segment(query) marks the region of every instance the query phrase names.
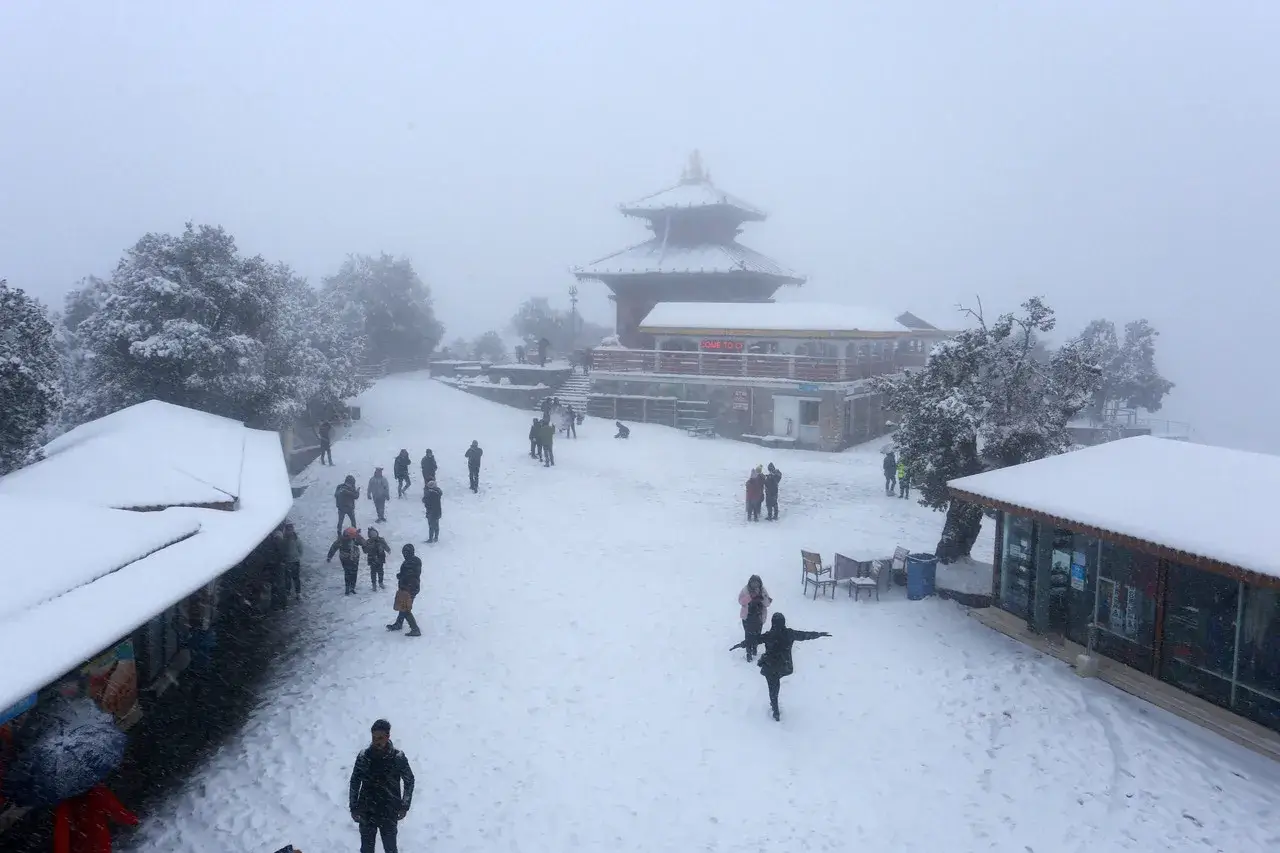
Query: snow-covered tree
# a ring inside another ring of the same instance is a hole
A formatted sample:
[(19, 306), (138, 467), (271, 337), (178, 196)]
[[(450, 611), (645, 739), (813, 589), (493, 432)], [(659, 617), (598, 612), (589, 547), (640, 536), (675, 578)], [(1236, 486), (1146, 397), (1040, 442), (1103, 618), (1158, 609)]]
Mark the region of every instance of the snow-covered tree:
[(112, 275), (104, 303), (76, 326), (77, 341), (87, 352), (74, 398), (75, 423), (153, 398), (241, 420), (259, 426), (284, 427), (312, 402), (339, 399), (359, 388), (353, 365), (361, 353), (362, 339), (344, 334), (315, 294), (285, 266), (239, 255), (233, 238), (220, 227), (188, 225), (182, 236), (148, 234), (128, 251)]
[(950, 499), (946, 486), (949, 480), (1062, 452), (1072, 446), (1066, 425), (1087, 403), (1099, 381), (1100, 372), (1092, 350), (1077, 339), (1054, 352), (1046, 363), (1037, 356), (1036, 337), (1054, 328), (1054, 314), (1038, 297), (1025, 302), (1019, 315), (1005, 314), (988, 326), (980, 311), (969, 312), (978, 325), (935, 347), (927, 365), (919, 371), (874, 379), (873, 384), (886, 395), (886, 407), (896, 415), (895, 447), (925, 505), (948, 513), (936, 553), (945, 563), (970, 553), (980, 531), (982, 512), (978, 507)]
[(571, 312), (553, 308), (546, 297), (532, 297), (521, 304), (509, 324), (510, 329), (517, 334), (530, 350), (535, 350), (537, 341), (544, 337), (549, 341), (551, 350), (558, 353), (568, 353), (579, 343), (594, 345), (612, 333), (611, 329), (578, 317), (576, 336)]
[(11, 287), (0, 278), (0, 476), (38, 458), (46, 428), (57, 415), (63, 403), (62, 385), (62, 366), (53, 325), (45, 307), (20, 289)]
[(1095, 352), (1102, 368), (1102, 379), (1089, 404), (1088, 411), (1095, 420), (1102, 421), (1116, 408), (1139, 408), (1156, 412), (1175, 384), (1163, 378), (1155, 364), (1155, 339), (1159, 333), (1144, 318), (1125, 324), (1123, 342), (1118, 337), (1114, 323), (1103, 318), (1090, 323), (1077, 339)]
[(501, 336), (495, 331), (488, 331), (477, 337), (471, 344), (471, 351), (475, 358), (494, 363), (505, 361), (507, 356), (507, 348)]
[(418, 276), (409, 260), (384, 253), (379, 256), (350, 255), (337, 273), (324, 280), (323, 291), (326, 303), (334, 310), (349, 333), (363, 335), (367, 343), (366, 357), (371, 363), (390, 359), (425, 359), (443, 339), (444, 327), (435, 317), (430, 289)]
[(467, 360), (473, 357), (472, 347), (471, 343), (459, 335), (451, 341), (445, 348), (450, 358), (461, 360)]

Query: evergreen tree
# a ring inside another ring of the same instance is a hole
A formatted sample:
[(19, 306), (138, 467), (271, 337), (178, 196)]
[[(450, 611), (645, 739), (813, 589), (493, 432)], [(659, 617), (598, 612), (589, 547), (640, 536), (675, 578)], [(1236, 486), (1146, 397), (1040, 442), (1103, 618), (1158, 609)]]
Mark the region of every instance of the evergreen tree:
[(76, 326), (78, 342), (86, 352), (73, 398), (74, 422), (81, 422), (153, 398), (270, 428), (285, 427), (312, 402), (340, 399), (359, 389), (353, 365), (361, 353), (362, 339), (344, 335), (312, 291), (284, 265), (270, 264), (260, 257), (241, 258), (232, 237), (220, 227), (188, 225), (182, 236), (148, 234), (128, 251), (113, 274), (103, 303)]
[(1088, 406), (1089, 415), (1096, 421), (1103, 422), (1118, 408), (1141, 408), (1151, 412), (1159, 410), (1165, 397), (1175, 385), (1163, 377), (1155, 364), (1155, 339), (1159, 334), (1144, 318), (1126, 324), (1122, 343), (1118, 338), (1114, 323), (1103, 318), (1090, 323), (1076, 340), (1095, 351), (1102, 369), (1101, 381)]
[(0, 278), (0, 476), (39, 458), (44, 432), (57, 415), (63, 403), (61, 362), (54, 327), (44, 306), (18, 288), (12, 288)]
[(493, 363), (497, 363), (507, 360), (507, 348), (500, 335), (495, 331), (488, 331), (479, 336), (471, 345), (471, 351), (476, 358)]
[(873, 385), (886, 395), (885, 405), (900, 421), (893, 440), (898, 456), (920, 494), (920, 504), (948, 513), (936, 553), (944, 563), (969, 555), (981, 529), (981, 509), (950, 498), (946, 485), (949, 480), (1062, 452), (1072, 445), (1066, 425), (1087, 403), (1101, 376), (1093, 350), (1079, 340), (1068, 343), (1044, 361), (1037, 348), (1037, 335), (1051, 331), (1056, 323), (1052, 311), (1038, 297), (1023, 303), (1021, 315), (1005, 314), (988, 326), (980, 311), (969, 312), (978, 324), (937, 345), (923, 370), (873, 379)]
[(376, 363), (388, 359), (424, 360), (432, 353), (443, 337), (445, 328), (435, 317), (430, 289), (417, 275), (410, 261), (383, 253), (379, 256), (350, 255), (336, 274), (324, 280), (323, 289), (325, 302), (337, 315), (348, 334), (366, 338), (366, 360)]

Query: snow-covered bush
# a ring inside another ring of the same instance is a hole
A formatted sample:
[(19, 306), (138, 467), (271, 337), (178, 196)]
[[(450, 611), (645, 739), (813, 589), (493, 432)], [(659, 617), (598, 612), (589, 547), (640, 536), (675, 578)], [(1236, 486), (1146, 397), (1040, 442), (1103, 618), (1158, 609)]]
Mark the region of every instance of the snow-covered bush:
[(44, 306), (20, 289), (11, 287), (0, 278), (0, 476), (37, 458), (45, 429), (56, 416), (63, 403), (61, 362), (54, 327)]
[(936, 346), (927, 365), (921, 370), (873, 379), (873, 386), (885, 393), (885, 405), (899, 424), (893, 440), (900, 461), (907, 466), (911, 482), (919, 491), (920, 503), (948, 513), (936, 554), (945, 562), (969, 555), (980, 530), (982, 513), (977, 507), (951, 500), (945, 484), (952, 479), (1062, 453), (1072, 446), (1066, 425), (1088, 402), (1102, 375), (1093, 350), (1078, 340), (1067, 343), (1045, 362), (1036, 358), (1036, 335), (1054, 329), (1054, 313), (1037, 297), (1023, 303), (1021, 315), (1004, 314), (988, 327), (980, 312), (970, 312), (979, 324)]

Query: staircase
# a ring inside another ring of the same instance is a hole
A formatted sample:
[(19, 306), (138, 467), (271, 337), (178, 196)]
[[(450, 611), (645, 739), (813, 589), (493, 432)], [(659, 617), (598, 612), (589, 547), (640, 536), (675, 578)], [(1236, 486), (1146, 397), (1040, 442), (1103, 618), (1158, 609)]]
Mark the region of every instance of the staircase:
[[(585, 415), (587, 411), (589, 395), (591, 391), (591, 379), (576, 369), (561, 385), (551, 391), (549, 395), (558, 398), (563, 404), (571, 406), (575, 412)], [(535, 409), (540, 409), (540, 400)]]

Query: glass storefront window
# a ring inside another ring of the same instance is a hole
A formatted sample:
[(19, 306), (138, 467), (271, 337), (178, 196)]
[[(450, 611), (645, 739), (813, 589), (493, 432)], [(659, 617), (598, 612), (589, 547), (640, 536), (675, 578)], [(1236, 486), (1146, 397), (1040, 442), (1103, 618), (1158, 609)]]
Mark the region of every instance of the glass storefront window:
[(1231, 707), (1231, 701), (1240, 582), (1177, 563), (1169, 563), (1164, 628), (1161, 678), (1195, 695), (1225, 707)]
[(1028, 518), (1005, 513), (1000, 580), (1000, 607), (1022, 618), (1028, 618), (1034, 567), (1033, 537), (1034, 531), (1034, 522)]
[(1280, 590), (1259, 588), (1246, 585), (1244, 589), (1244, 604), (1240, 630), (1237, 689), (1234, 709), (1242, 715), (1274, 730), (1280, 731)]
[(1158, 561), (1154, 558), (1105, 541), (1101, 545), (1098, 572), (1098, 605), (1096, 623), (1097, 647), (1101, 653), (1146, 673), (1152, 673), (1154, 662), (1155, 602), (1158, 579)]

